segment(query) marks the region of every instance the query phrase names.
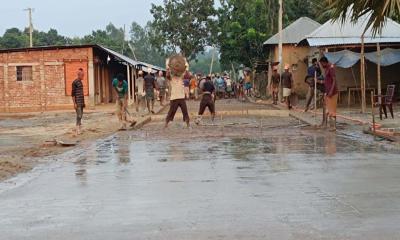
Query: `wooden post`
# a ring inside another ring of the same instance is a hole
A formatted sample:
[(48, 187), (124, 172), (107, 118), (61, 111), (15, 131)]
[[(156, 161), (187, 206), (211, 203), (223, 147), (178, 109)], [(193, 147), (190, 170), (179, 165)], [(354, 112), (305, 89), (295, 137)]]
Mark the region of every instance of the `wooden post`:
[(271, 52), (270, 52), (268, 64), (268, 68), (267, 83), (268, 81), (267, 88), (267, 96), (271, 95), (271, 90), (270, 92), (271, 88), (272, 72), (273, 71), (272, 66), (273, 60), (272, 62)]
[(128, 105), (131, 104), (131, 98), (132, 100), (131, 93), (131, 75), (130, 66), (131, 65), (127, 64), (127, 74), (128, 90)]
[(214, 47), (212, 57), (210, 68), (210, 76), (212, 74), (214, 61), (215, 55), (216, 49), (215, 51), (215, 46), (212, 47)]
[(316, 125), (317, 125), (317, 120), (316, 122), (317, 116), (317, 79), (318, 81), (317, 76), (317, 71), (315, 71), (314, 76), (314, 117)]
[(374, 91), (371, 91), (371, 106), (372, 122), (373, 126), (372, 127), (374, 135), (376, 132), (376, 123), (375, 119), (374, 106)]
[(378, 58), (377, 69), (378, 85), (378, 95), (381, 95), (382, 93), (381, 76), (381, 51), (380, 44), (378, 41), (377, 46), (377, 52)]
[(365, 113), (366, 111), (366, 88), (365, 90), (366, 85), (365, 66), (365, 47), (364, 38), (364, 34), (363, 32), (361, 39), (361, 68), (360, 72), (361, 88), (361, 93), (362, 99), (361, 101), (362, 113)]
[[(279, 34), (278, 55), (279, 69), (280, 76), (282, 76), (282, 70), (283, 62), (282, 64), (283, 59), (282, 54), (283, 56), (283, 0), (279, 0), (279, 18), (278, 22)], [(279, 90), (279, 101), (281, 101), (283, 96), (282, 93), (282, 78), (280, 79)]]

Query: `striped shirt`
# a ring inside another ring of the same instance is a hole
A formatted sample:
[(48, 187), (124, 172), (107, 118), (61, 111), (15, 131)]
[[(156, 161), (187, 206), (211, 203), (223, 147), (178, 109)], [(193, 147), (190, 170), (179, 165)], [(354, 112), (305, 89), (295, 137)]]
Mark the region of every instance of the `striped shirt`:
[(83, 84), (81, 80), (77, 79), (72, 83), (72, 90), (71, 94), (74, 98), (75, 96), (75, 101), (78, 106), (85, 106), (84, 95)]

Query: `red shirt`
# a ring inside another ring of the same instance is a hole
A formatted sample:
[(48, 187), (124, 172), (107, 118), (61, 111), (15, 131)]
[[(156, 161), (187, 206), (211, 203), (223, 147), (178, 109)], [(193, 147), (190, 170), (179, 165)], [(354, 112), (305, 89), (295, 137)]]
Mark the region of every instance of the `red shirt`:
[(325, 87), (325, 91), (329, 98), (337, 94), (338, 92), (336, 81), (336, 76), (335, 69), (333, 65), (331, 65), (325, 69), (325, 82), (324, 80)]

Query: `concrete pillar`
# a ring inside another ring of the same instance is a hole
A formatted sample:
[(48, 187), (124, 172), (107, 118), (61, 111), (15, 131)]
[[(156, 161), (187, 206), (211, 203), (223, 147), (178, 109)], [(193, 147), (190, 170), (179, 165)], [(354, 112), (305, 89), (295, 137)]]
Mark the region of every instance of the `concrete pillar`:
[(95, 82), (94, 65), (93, 60), (89, 60), (88, 65), (88, 74), (89, 92), (89, 106), (92, 108), (96, 107), (95, 106)]
[(44, 62), (41, 61), (39, 68), (40, 78), (40, 103), (41, 111), (46, 111), (47, 109), (47, 93), (45, 83), (45, 75), (44, 66)]
[(9, 112), (10, 110), (10, 101), (9, 97), (8, 82), (8, 66), (9, 65), (5, 64), (3, 70), (4, 88), (4, 96), (3, 94), (5, 104), (5, 108), (6, 112)]
[(131, 95), (131, 72), (130, 65), (127, 65), (127, 74), (128, 90), (128, 105), (132, 104), (131, 103), (132, 96)]

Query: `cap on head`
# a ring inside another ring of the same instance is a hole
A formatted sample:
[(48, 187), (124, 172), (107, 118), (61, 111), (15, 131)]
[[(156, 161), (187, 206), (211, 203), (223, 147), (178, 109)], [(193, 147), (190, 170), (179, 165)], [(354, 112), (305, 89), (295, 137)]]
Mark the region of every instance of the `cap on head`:
[(290, 68), (289, 64), (285, 64), (284, 68), (285, 70), (289, 70)]

